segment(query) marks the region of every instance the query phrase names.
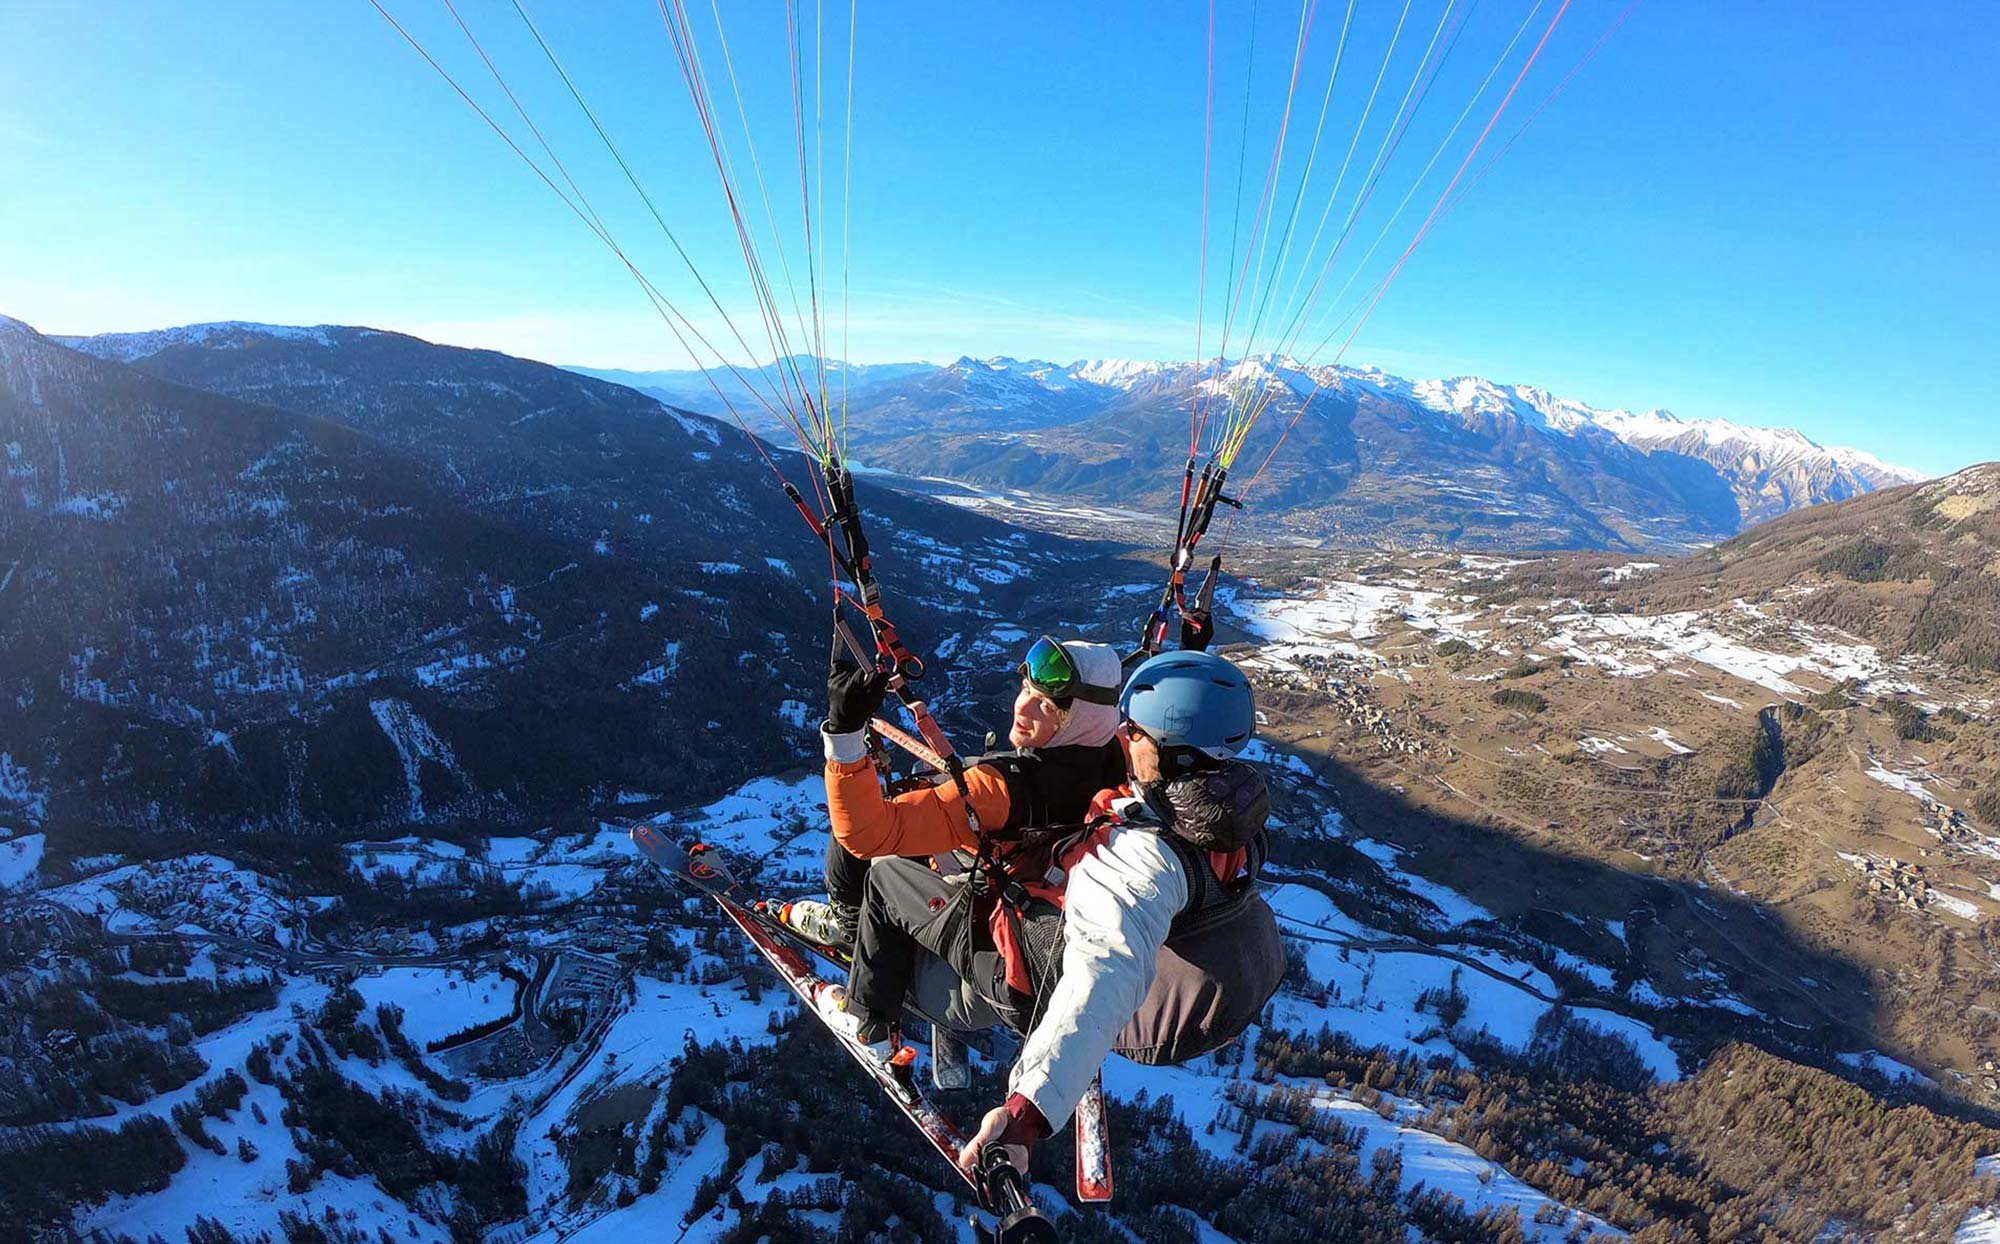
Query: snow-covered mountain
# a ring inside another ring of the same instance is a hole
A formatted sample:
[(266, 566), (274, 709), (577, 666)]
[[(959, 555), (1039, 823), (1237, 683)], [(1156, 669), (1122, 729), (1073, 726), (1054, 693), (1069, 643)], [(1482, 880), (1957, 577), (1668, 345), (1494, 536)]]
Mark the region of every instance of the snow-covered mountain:
[[(1754, 428), (1722, 420), (1683, 420), (1667, 412), (1596, 408), (1533, 386), (1500, 384), (1476, 377), (1413, 381), (1371, 368), (1309, 367), (1287, 358), (1257, 357), (1197, 372), (1193, 363), (1095, 359), (1070, 362), (967, 356), (945, 365), (903, 364), (851, 369), (847, 400), (854, 446), (884, 466), (1095, 502), (1170, 491), (1172, 470), (1145, 471), (1148, 461), (1175, 459), (1197, 387), (1220, 402), (1270, 402), (1246, 457), (1259, 462), (1294, 415), (1302, 420), (1277, 460), (1260, 515), (1301, 533), (1338, 540), (1532, 547), (1672, 548), (1708, 544), (1792, 510), (1922, 478), (1856, 449), (1821, 446), (1795, 430)], [(698, 372), (646, 373), (648, 391), (675, 395), (697, 410), (715, 407), (714, 392)]]
[[(1088, 416), (1110, 395), (1177, 372), (1185, 365), (1112, 359), (1082, 360), (1062, 365), (1046, 360), (964, 356), (948, 364), (920, 362), (853, 365), (830, 359), (826, 364), (829, 392), (850, 402), (890, 408), (922, 419), (924, 412), (975, 411), (1018, 426)], [(718, 405), (718, 389), (759, 431), (783, 428), (758, 402), (758, 391), (768, 396), (782, 391), (789, 368), (817, 381), (817, 362), (801, 355), (782, 368), (777, 363), (742, 369), (636, 371), (580, 367), (568, 368), (577, 373), (636, 388), (669, 403), (697, 410), (710, 410)], [(135, 333), (133, 340), (161, 336)]]
[[(574, 367), (566, 369), (583, 375), (636, 389), (672, 406), (726, 416), (725, 401), (757, 432), (787, 435), (786, 427), (766, 407), (791, 387), (793, 376), (806, 377), (809, 385), (818, 385), (820, 363), (810, 356), (794, 356), (782, 366), (778, 362), (736, 369), (718, 368), (708, 373), (691, 370), (665, 370), (643, 371)], [(842, 394), (935, 371), (935, 364), (922, 362), (870, 365), (828, 360), (825, 366), (830, 400), (837, 404)]]
[[(1338, 542), (1527, 549), (1671, 550), (1712, 544), (1781, 514), (1920, 478), (1859, 450), (1823, 447), (1796, 431), (1596, 407), (1528, 385), (1505, 385), (1474, 377), (1413, 381), (1374, 369), (1307, 367), (1287, 358), (1256, 357), (1198, 376), (1193, 363), (966, 357), (944, 364), (827, 365), (827, 389), (840, 392), (855, 450), (874, 466), (1032, 492), (1057, 503), (1170, 505), (1190, 411), (1199, 387), (1224, 411), (1232, 401), (1269, 403), (1238, 469), (1254, 473), (1291, 425), (1246, 518), (1308, 537)], [(372, 433), (417, 449), (440, 435), (457, 447), (454, 470), (478, 464), (496, 450), (474, 422), (450, 418), (437, 427), (397, 417), (430, 390), (399, 379), (389, 404), (348, 402), (344, 386), (372, 382), (397, 335), (329, 326), (285, 327), (230, 322), (69, 341), (86, 352), (203, 388), (223, 365), (232, 373), (222, 392), (367, 423)], [(776, 393), (793, 367), (817, 380), (812, 359), (740, 372), (597, 372), (676, 407), (726, 416), (730, 406), (762, 434), (779, 429), (757, 393)], [(569, 461), (571, 487), (598, 489), (594, 467), (570, 445), (543, 447)], [(337, 355), (350, 361), (321, 375), (314, 361)]]
[(324, 345), (332, 345), (334, 333), (341, 331), (337, 326), (283, 326), (241, 321), (223, 321), (128, 333), (115, 333), (89, 337), (50, 337), (110, 361), (128, 363), (150, 357), (175, 346), (192, 346), (219, 349), (239, 349), (273, 341), (309, 342)]
[(1433, 408), (1469, 413), (1505, 409), (1541, 415), (1548, 430), (1571, 435), (1598, 428), (1647, 453), (1671, 453), (1706, 461), (1729, 480), (1743, 508), (1745, 527), (1804, 506), (1846, 499), (1880, 489), (1923, 481), (1922, 473), (1891, 464), (1859, 449), (1821, 446), (1795, 429), (1750, 427), (1727, 420), (1685, 420), (1665, 410), (1600, 409), (1526, 385), (1504, 386), (1476, 378), (1418, 382), (1411, 390)]

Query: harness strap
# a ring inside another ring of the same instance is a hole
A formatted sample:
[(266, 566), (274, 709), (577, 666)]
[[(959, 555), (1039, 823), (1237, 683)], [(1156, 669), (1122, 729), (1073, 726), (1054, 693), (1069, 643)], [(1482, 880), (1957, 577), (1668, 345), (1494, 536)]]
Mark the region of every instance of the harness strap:
[(1217, 877), (1209, 851), (1164, 833), (1159, 836), (1180, 860), (1188, 879), (1189, 899), (1170, 926), (1169, 941), (1210, 929), (1231, 917), (1256, 891), (1256, 883), (1268, 854), (1268, 840), (1266, 834), (1259, 833), (1247, 847), (1242, 877), (1228, 882)]
[(1240, 510), (1242, 506), (1238, 500), (1222, 493), (1229, 469), (1212, 458), (1204, 467), (1190, 499), (1184, 502), (1184, 520), (1179, 526), (1171, 562), (1170, 574), (1159, 601), (1145, 623), (1139, 648), (1134, 657), (1155, 655), (1164, 649), (1171, 614), (1186, 615), (1185, 582), (1196, 547), (1209, 530), (1218, 503)]

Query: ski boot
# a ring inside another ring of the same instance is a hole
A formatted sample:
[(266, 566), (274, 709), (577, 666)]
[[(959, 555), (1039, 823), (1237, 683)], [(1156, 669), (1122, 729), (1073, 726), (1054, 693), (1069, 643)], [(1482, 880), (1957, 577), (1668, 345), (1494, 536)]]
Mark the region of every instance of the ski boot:
[(865, 1057), (887, 1069), (896, 1069), (900, 1063), (907, 1062), (902, 1045), (893, 1031), (879, 1034), (866, 1031), (859, 1017), (846, 1010), (846, 991), (843, 986), (823, 981), (813, 995), (814, 1009), (827, 1026), (850, 1041)]
[(843, 904), (813, 900), (796, 900), (784, 904), (779, 911), (780, 921), (804, 937), (821, 945), (852, 951), (858, 924), (858, 910)]

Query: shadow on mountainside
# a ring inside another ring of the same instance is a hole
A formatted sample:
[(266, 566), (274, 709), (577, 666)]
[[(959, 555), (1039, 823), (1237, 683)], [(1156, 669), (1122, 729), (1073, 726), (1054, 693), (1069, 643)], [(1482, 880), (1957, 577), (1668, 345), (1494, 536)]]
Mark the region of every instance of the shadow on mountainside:
[[(1625, 870), (1566, 848), (1550, 833), (1489, 809), (1458, 811), (1412, 794), (1424, 779), (1387, 763), (1358, 765), (1308, 752), (1320, 779), (1333, 790), (1345, 827), (1339, 838), (1293, 837), (1274, 843), (1273, 862), (1326, 878), (1325, 892), (1353, 915), (1379, 927), (1441, 948), (1484, 944), (1534, 962), (1558, 982), (1564, 1001), (1622, 1011), (1643, 1019), (1674, 1040), (1683, 1056), (1702, 1059), (1730, 1041), (1744, 1041), (1884, 1091), (1992, 1125), (2000, 1114), (1952, 1095), (1863, 1073), (1837, 1055), (1885, 1048), (1882, 1004), (1861, 964), (1811, 942), (1747, 898), (1687, 878)], [(1389, 871), (1353, 842), (1366, 838), (1402, 848), (1397, 868), (1456, 890), (1492, 916), (1443, 930), (1412, 918)], [(1559, 961), (1551, 951), (1566, 951), (1612, 968), (1614, 992)]]

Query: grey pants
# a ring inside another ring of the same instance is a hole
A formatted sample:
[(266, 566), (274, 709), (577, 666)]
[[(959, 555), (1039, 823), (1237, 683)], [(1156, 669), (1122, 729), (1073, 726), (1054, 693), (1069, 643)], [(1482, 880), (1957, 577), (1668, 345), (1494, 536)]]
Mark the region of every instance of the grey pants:
[(1000, 1024), (1017, 1028), (1020, 1016), (1004, 977), (1004, 964), (982, 922), (976, 919), (964, 874), (947, 879), (918, 859), (884, 858), (870, 863), (848, 992), (849, 1006), (870, 1033), (899, 1026), (906, 999), (934, 1019), (955, 1031), (979, 1032)]

